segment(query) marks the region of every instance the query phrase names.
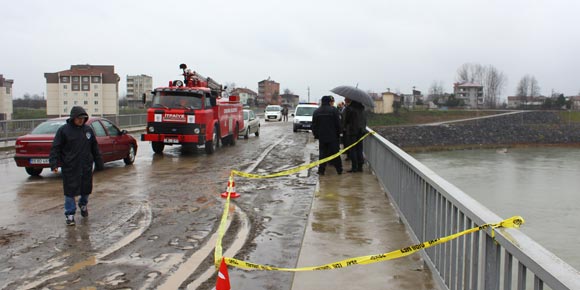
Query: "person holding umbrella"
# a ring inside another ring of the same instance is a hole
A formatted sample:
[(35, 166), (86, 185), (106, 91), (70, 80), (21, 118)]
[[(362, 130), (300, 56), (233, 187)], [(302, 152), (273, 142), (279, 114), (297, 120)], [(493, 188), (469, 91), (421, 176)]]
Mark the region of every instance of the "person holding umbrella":
[[(347, 104), (343, 113), (343, 122), (345, 137), (345, 146), (348, 146), (354, 143), (364, 135), (366, 131), (366, 122), (365, 107), (374, 107), (374, 101), (367, 93), (357, 87), (347, 86), (339, 86), (330, 91), (344, 97)], [(352, 164), (351, 169), (347, 172), (362, 172), (362, 167), (364, 163), (363, 148), (362, 141), (349, 150), (349, 156)]]

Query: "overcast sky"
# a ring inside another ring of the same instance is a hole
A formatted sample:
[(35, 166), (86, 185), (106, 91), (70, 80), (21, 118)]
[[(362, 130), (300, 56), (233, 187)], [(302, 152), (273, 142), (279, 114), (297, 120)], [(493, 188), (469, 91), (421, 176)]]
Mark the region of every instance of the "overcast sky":
[(308, 86), (312, 100), (329, 93), (330, 89), (339, 85), (356, 85), (365, 90), (411, 92), (413, 86), (426, 93), (433, 81), (442, 81), (446, 91), (451, 93), (458, 66), (468, 62), (494, 66), (505, 74), (509, 80), (501, 96), (513, 95), (518, 81), (525, 74), (536, 76), (543, 94), (550, 94), (552, 90), (575, 96), (580, 92), (580, 0), (488, 0), (482, 1), (460, 0), (343, 1), (293, 0), (278, 1), (232, 0), (160, 1), (68, 1), (20, 0), (0, 5), (0, 74), (14, 81), (14, 98), (21, 97), (24, 93), (41, 94), (47, 89), (44, 73), (66, 70), (73, 64), (113, 65), (121, 78), (120, 95), (125, 95), (126, 75), (145, 74), (153, 76), (154, 86), (166, 85), (170, 79), (180, 79), (178, 65), (184, 62), (191, 68), (224, 84), (231, 83), (257, 91), (257, 83), (269, 77), (306, 100)]

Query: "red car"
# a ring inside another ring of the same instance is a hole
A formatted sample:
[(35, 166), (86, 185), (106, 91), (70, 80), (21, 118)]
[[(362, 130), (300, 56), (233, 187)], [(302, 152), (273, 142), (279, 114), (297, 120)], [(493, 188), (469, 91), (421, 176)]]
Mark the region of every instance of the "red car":
[[(61, 126), (65, 124), (68, 117), (62, 117), (48, 120), (40, 124), (28, 134), (20, 137), (16, 140), (15, 147), (15, 161), (18, 167), (25, 167), (26, 172), (32, 176), (38, 176), (42, 172), (43, 168), (49, 168), (49, 157), (53, 139), (56, 132)], [(96, 136), (99, 148), (105, 163), (108, 162), (122, 159), (128, 166), (134, 162), (137, 151), (137, 141), (132, 136), (128, 135), (126, 130), (121, 130), (109, 120), (97, 117), (90, 117), (86, 124), (91, 126)]]

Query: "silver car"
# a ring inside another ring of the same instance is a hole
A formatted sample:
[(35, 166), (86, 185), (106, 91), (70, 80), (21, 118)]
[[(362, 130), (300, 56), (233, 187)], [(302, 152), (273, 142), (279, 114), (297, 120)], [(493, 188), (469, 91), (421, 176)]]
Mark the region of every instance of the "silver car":
[(260, 122), (259, 118), (255, 113), (254, 111), (244, 109), (243, 112), (244, 123), (244, 127), (240, 130), (240, 134), (239, 135), (245, 137), (243, 138), (248, 139), (250, 134), (255, 134), (255, 136), (259, 136), (260, 132)]

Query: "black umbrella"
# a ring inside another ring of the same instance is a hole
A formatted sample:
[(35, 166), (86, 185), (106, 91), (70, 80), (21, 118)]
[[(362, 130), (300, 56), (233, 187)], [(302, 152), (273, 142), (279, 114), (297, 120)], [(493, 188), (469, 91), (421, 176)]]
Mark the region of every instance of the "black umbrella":
[(374, 107), (374, 102), (370, 95), (362, 90), (352, 86), (338, 86), (330, 91), (341, 96), (358, 102), (366, 106), (370, 107)]

